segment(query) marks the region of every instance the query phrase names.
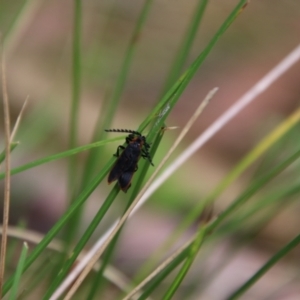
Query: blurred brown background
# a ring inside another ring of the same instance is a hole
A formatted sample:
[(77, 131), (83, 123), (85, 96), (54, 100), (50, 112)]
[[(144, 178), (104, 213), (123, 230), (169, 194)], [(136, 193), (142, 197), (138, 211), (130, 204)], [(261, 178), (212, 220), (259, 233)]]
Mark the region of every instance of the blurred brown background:
[[(1, 1), (0, 18), (0, 29), (5, 42), (7, 78), (13, 124), (25, 99), (29, 94), (29, 102), (16, 138), (21, 143), (14, 152), (11, 163), (15, 166), (67, 149), (67, 140), (71, 92), (71, 58), (73, 10), (73, 1), (10, 1)], [(182, 212), (190, 210), (191, 206), (215, 186), (238, 160), (281, 119), (298, 107), (300, 89), (299, 80), (300, 65), (298, 64), (281, 78), (265, 93), (223, 129), (153, 196), (152, 200), (128, 226), (123, 242), (122, 252), (117, 255), (120, 263), (129, 260), (132, 269), (131, 248), (135, 249), (133, 261), (139, 263), (161, 243), (182, 217)], [(237, 99), (263, 76), (299, 43), (300, 21), (300, 2), (296, 0), (276, 1), (272, 0), (258, 1), (253, 0), (217, 44), (183, 95), (168, 120), (167, 126), (183, 126), (210, 89), (217, 86), (220, 90), (183, 143), (182, 150)], [(90, 142), (98, 113), (104, 101), (113, 89), (133, 29), (143, 4), (141, 0), (117, 1), (100, 1), (88, 0), (83, 2), (82, 57), (82, 93), (80, 105), (80, 145)], [(165, 80), (198, 1), (188, 0), (162, 0), (154, 1), (144, 29), (139, 39), (136, 53), (117, 114), (111, 128), (136, 128), (155, 104), (162, 91)], [(48, 230), (63, 211), (66, 205), (67, 161), (60, 160), (14, 176), (12, 183), (12, 224), (24, 218), (29, 227), (42, 231)], [(238, 1), (210, 1), (186, 66), (190, 64), (206, 45)], [(93, 195), (87, 205), (85, 220), (89, 220), (110, 188), (104, 182)], [(219, 212), (243, 187), (243, 177), (220, 201), (215, 209)], [(165, 153), (179, 131), (166, 132), (162, 148), (154, 162)], [(289, 237), (281, 236), (277, 226), (266, 231), (267, 237), (281, 242)], [(293, 228), (299, 227), (298, 216), (292, 213), (287, 214), (293, 236)], [(141, 226), (148, 228), (148, 234), (135, 232), (136, 240), (129, 242), (128, 235)], [(12, 30), (11, 25), (22, 5), (26, 5), (25, 13)], [(105, 150), (99, 168), (110, 158), (116, 144)], [(120, 207), (110, 214), (117, 215), (124, 205), (120, 199)], [(168, 190), (168, 200), (160, 201), (162, 195), (166, 195)], [(78, 157), (84, 163), (85, 153)], [(3, 138), (3, 126), (1, 122), (1, 134)], [(149, 223), (158, 225), (154, 229)], [(1, 137), (1, 148), (4, 143)]]

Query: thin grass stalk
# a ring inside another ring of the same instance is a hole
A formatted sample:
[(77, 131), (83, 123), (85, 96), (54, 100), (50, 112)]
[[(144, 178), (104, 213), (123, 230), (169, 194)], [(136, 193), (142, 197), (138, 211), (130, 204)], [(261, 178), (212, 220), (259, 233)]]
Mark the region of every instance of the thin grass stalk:
[[(226, 266), (230, 264), (231, 260), (235, 258), (238, 252), (239, 251), (248, 244), (255, 239), (255, 238), (268, 224), (275, 217), (277, 213), (288, 207), (288, 206), (292, 200), (286, 200), (286, 198), (283, 198), (281, 203), (276, 203), (274, 208), (268, 210), (268, 211), (263, 217), (256, 221), (254, 227), (248, 235), (242, 237), (237, 241), (228, 249), (226, 254), (223, 258), (221, 262), (217, 265), (207, 274), (206, 274), (203, 282), (197, 288), (201, 290), (202, 285), (203, 289), (207, 288), (216, 276), (221, 273)], [(240, 230), (239, 223), (235, 220), (233, 226), (223, 226), (218, 230), (216, 230), (213, 238), (218, 238), (225, 235), (231, 234), (235, 232)], [(252, 211), (244, 217), (239, 217), (239, 222), (244, 222), (252, 217), (259, 211), (257, 206), (257, 209)]]
[(187, 256), (190, 251), (190, 245), (187, 245), (187, 247), (182, 249), (182, 251), (175, 257), (173, 257), (173, 260), (168, 264), (149, 282), (143, 290), (142, 294), (138, 297), (138, 300), (144, 300), (148, 298), (167, 276), (185, 260)]
[[(52, 240), (58, 233), (66, 224), (70, 219), (76, 211), (76, 210), (80, 208), (91, 194), (96, 188), (103, 179), (107, 173), (113, 163), (113, 159), (111, 159), (104, 167), (102, 170), (84, 190), (80, 194), (74, 202), (59, 220), (49, 231), (44, 237), (43, 239), (37, 246), (30, 254), (27, 258), (25, 264), (24, 271), (28, 269), (31, 264), (32, 264), (48, 245)], [(4, 285), (3, 290), (3, 294), (4, 296), (11, 287), (13, 280), (13, 276), (8, 279)]]
[[(81, 0), (74, 0), (74, 18), (73, 29), (72, 62), (72, 99), (70, 117), (70, 129), (69, 144), (69, 148), (73, 148), (77, 146), (78, 133), (79, 113), (79, 108), (81, 88), (81, 33), (82, 11), (82, 7)], [(76, 168), (76, 159), (73, 157), (71, 157), (69, 167), (69, 190), (71, 198), (74, 192)]]
[[(78, 143), (79, 112), (81, 89), (81, 47), (82, 13), (82, 4), (81, 0), (73, 0), (74, 4), (73, 36), (72, 53), (72, 98), (70, 116), (69, 149), (76, 147)], [(67, 198), (70, 204), (74, 202), (76, 198), (75, 196), (78, 192), (78, 178), (77, 173), (78, 167), (77, 158), (74, 156), (70, 156), (68, 168)], [(64, 235), (65, 235), (66, 245), (65, 254), (69, 251), (70, 246), (77, 232), (79, 226), (82, 213), (82, 209), (80, 207), (74, 214), (68, 223)], [(62, 255), (61, 261), (65, 260), (65, 255)]]
[[(84, 190), (80, 194), (76, 199), (76, 200), (69, 208), (61, 218), (45, 236), (43, 240), (40, 243), (32, 252), (27, 258), (25, 266), (25, 271), (29, 267), (42, 252), (56, 235), (63, 227), (73, 215), (84, 203), (90, 195), (103, 179), (108, 172), (111, 168), (114, 162), (113, 157), (102, 169), (102, 170)], [(11, 287), (13, 280), (13, 276), (8, 279), (4, 286), (3, 294), (6, 294)]]
[(121, 230), (120, 230), (108, 247), (103, 256), (103, 257), (100, 268), (95, 277), (91, 286), (90, 290), (86, 299), (92, 300), (94, 299), (99, 299), (101, 296), (100, 292), (97, 295), (98, 298), (96, 298), (96, 293), (101, 290), (103, 284), (103, 280), (104, 276), (103, 277), (104, 272), (112, 257), (113, 256), (116, 245), (121, 234)]
[(298, 151), (292, 155), (286, 160), (282, 163), (278, 165), (270, 171), (270, 172), (254, 181), (254, 182), (242, 195), (238, 197), (238, 199), (231, 204), (229, 206), (222, 214), (220, 214), (218, 218), (207, 227), (210, 227), (210, 230), (214, 230), (222, 221), (224, 219), (233, 211), (246, 201), (250, 196), (254, 195), (257, 191), (261, 189), (261, 187), (269, 182), (271, 176), (274, 177), (281, 173), (285, 168), (298, 159), (300, 155), (300, 151)]
[(232, 300), (240, 298), (250, 287), (254, 284), (272, 267), (282, 258), (285, 256), (300, 243), (300, 234), (299, 234), (292, 240), (282, 248), (263, 265), (255, 274), (240, 287), (226, 299), (228, 300)]
[[(110, 142), (117, 141), (121, 139), (124, 139), (124, 137), (116, 137), (118, 138), (107, 139), (109, 140), (104, 140), (90, 144), (82, 146), (56, 154), (40, 159), (34, 161), (15, 168), (11, 170), (10, 174), (13, 175), (26, 171), (30, 169), (41, 165), (47, 163), (60, 159), (71, 156), (90, 149), (103, 146)], [(5, 177), (5, 173), (0, 173), (0, 179), (2, 179)], [(16, 147), (19, 143), (15, 143), (11, 145), (12, 148)], [(5, 154), (0, 154), (4, 156), (5, 158)], [(1, 155), (0, 158), (2, 157)]]
[(239, 4), (236, 6), (212, 38), (208, 44), (191, 65), (177, 81), (167, 92), (159, 102), (152, 112), (140, 126), (138, 131), (142, 131), (153, 119), (156, 119), (155, 123), (153, 127), (153, 131), (149, 133), (150, 140), (153, 133), (158, 131), (175, 105), (179, 99), (181, 95), (192, 79), (204, 61), (219, 39), (226, 31), (233, 22), (246, 6), (247, 0), (240, 0)]
[[(80, 266), (85, 266), (87, 262), (90, 258), (88, 258), (88, 257), (97, 250), (94, 249), (95, 245), (86, 255), (84, 259), (75, 267), (69, 275), (64, 281), (61, 285), (53, 294), (50, 299), (53, 300), (55, 300), (59, 298), (65, 290), (65, 289), (75, 280), (71, 278), (74, 276), (74, 273), (78, 273), (81, 271), (83, 267)], [(118, 193), (120, 189), (118, 185), (118, 183), (116, 183), (114, 187), (114, 190)], [(132, 200), (132, 195), (129, 201), (129, 204), (131, 204)], [(144, 175), (142, 174), (138, 177), (144, 176), (146, 174), (144, 172)], [(103, 261), (103, 264), (106, 264), (106, 261)], [(114, 197), (117, 195), (116, 193)], [(153, 144), (156, 144), (156, 140), (155, 143)], [(77, 276), (76, 274), (75, 279)], [(79, 272), (77, 271), (78, 269), (79, 271)]]
[[(173, 242), (171, 241), (176, 241), (178, 236), (188, 228), (198, 217), (202, 212), (205, 207), (210, 204), (221, 195), (222, 192), (235, 180), (252, 164), (260, 157), (274, 144), (288, 132), (292, 128), (300, 121), (300, 109), (298, 109), (289, 117), (278, 126), (265, 138), (251, 151), (247, 154), (237, 166), (226, 176), (214, 190), (214, 191), (199, 203), (188, 215), (185, 219), (175, 231), (166, 243), (167, 245), (171, 245)], [(169, 168), (173, 168), (172, 164)]]
[[(187, 254), (189, 250), (189, 246), (194, 242), (198, 235), (194, 235), (190, 240), (180, 247), (170, 255), (153, 271), (140, 283), (129, 293), (121, 300), (127, 300), (132, 299), (135, 294), (136, 294), (155, 278), (160, 272), (164, 272), (173, 261), (178, 260), (178, 256), (182, 258), (182, 254)], [(148, 298), (149, 294), (147, 294)]]
[[(102, 261), (101, 267), (97, 275), (93, 285), (90, 292), (88, 299), (92, 299), (92, 297), (94, 297), (96, 291), (99, 290), (99, 285), (101, 285), (101, 280), (103, 277), (104, 272), (106, 267), (109, 263), (114, 251), (123, 228), (122, 226), (112, 241), (109, 245), (107, 250), (105, 252)], [(138, 178), (137, 182), (134, 184), (134, 188), (131, 194), (127, 205), (125, 209), (123, 214), (125, 214), (127, 210), (130, 206), (137, 195), (145, 178), (147, 171), (149, 167), (149, 165), (146, 161), (146, 165), (141, 167), (141, 171)], [(151, 157), (154, 157), (156, 151), (160, 143), (163, 136), (164, 131), (161, 131), (151, 146)]]
[(24, 111), (28, 101), (29, 96), (28, 98), (28, 95), (24, 102), (20, 112), (18, 116), (12, 131), (11, 134), (10, 139), (10, 143), (12, 143), (19, 127)]
[(111, 190), (109, 195), (105, 201), (101, 206), (97, 213), (77, 244), (73, 250), (71, 255), (63, 265), (61, 269), (57, 275), (44, 295), (43, 299), (54, 299), (51, 296), (57, 288), (72, 266), (87, 243), (89, 239), (96, 229), (110, 207), (118, 193), (118, 188), (116, 187)]
[[(6, 156), (6, 150), (4, 149), (0, 154), (0, 164), (5, 160)], [(17, 142), (14, 142), (10, 143), (10, 152), (11, 152), (20, 144)], [(3, 176), (0, 179), (5, 178), (5, 174), (7, 173), (4, 173), (0, 174), (1, 175)]]
[(164, 170), (160, 177), (154, 181), (154, 182), (144, 195), (141, 201), (145, 201), (149, 197), (159, 188), (162, 183), (166, 180), (189, 158), (232, 119), (243, 109), (254, 100), (281, 76), (294, 65), (300, 58), (300, 44), (274, 68), (239, 99), (226, 111), (206, 130), (185, 150), (181, 154), (168, 168)]
[[(6, 262), (6, 266), (9, 267), (13, 265), (14, 265), (14, 260), (17, 252), (19, 248), (19, 243), (18, 239), (11, 239), (9, 244), (8, 245), (7, 249)], [(8, 235), (10, 238), (13, 237), (12, 232), (12, 226), (8, 226)], [(17, 226), (17, 228), (22, 229), (20, 228), (25, 228), (26, 224), (25, 223), (21, 221)], [(2, 230), (1, 226), (0, 228), (0, 232)], [(22, 239), (23, 241), (26, 239)], [(27, 238), (26, 241), (28, 242)]]
[(5, 33), (3, 38), (3, 42), (5, 46), (7, 60), (10, 56), (12, 54), (27, 31), (29, 26), (32, 24), (32, 20), (42, 4), (41, 0), (25, 0), (19, 9), (8, 29)]
[[(255, 184), (248, 189), (243, 195), (237, 198), (232, 206), (229, 207), (218, 216), (218, 218), (213, 221), (206, 226), (206, 232), (209, 233), (213, 232), (220, 224), (225, 218), (232, 214), (235, 208), (239, 206), (251, 197), (255, 193), (250, 193), (249, 191), (259, 190), (262, 185), (267, 182), (260, 180), (260, 188)], [(161, 271), (163, 273), (153, 280), (149, 287), (145, 288), (141, 297), (139, 297), (139, 300), (146, 299), (154, 290), (159, 283), (173, 270), (188, 256), (191, 250), (192, 245), (188, 245), (186, 249), (181, 253), (178, 256), (172, 263), (167, 266), (165, 270)], [(265, 178), (268, 178), (269, 181), (279, 174), (281, 172), (291, 165), (296, 159), (300, 157), (300, 150), (296, 154), (290, 157), (280, 164), (266, 175)], [(233, 205), (234, 209), (232, 209)]]
[[(107, 250), (104, 253), (102, 260), (101, 266), (99, 270), (96, 275), (95, 279), (88, 296), (88, 299), (93, 299), (94, 296), (95, 298), (96, 291), (99, 290), (99, 286), (101, 287), (104, 272), (111, 259), (119, 238), (121, 234), (123, 228), (122, 226), (112, 241), (109, 245)], [(137, 194), (140, 189), (146, 175), (149, 165), (146, 161), (147, 165), (140, 167), (141, 169), (137, 182), (134, 184), (134, 188), (132, 194), (131, 194), (127, 205), (124, 211), (124, 215), (130, 206)], [(158, 147), (162, 137), (162, 135), (160, 135), (155, 141), (153, 145), (151, 145), (151, 157), (154, 157), (154, 153), (155, 153)]]
[[(102, 140), (106, 135), (104, 129), (109, 128), (115, 114), (123, 92), (128, 76), (132, 63), (136, 50), (139, 38), (143, 29), (152, 4), (153, 0), (145, 0), (144, 4), (138, 19), (132, 35), (127, 49), (125, 53), (124, 60), (122, 64), (121, 69), (111, 96), (106, 102), (107, 106), (103, 114), (99, 113), (99, 117), (95, 129), (93, 140)], [(94, 173), (96, 164), (95, 163), (99, 158), (100, 153), (96, 149), (93, 151), (91, 151), (88, 157), (82, 180), (82, 186), (86, 185), (86, 183), (90, 180)]]
[(7, 88), (6, 73), (5, 63), (4, 52), (2, 48), (2, 41), (0, 41), (1, 45), (0, 53), (1, 55), (1, 61), (2, 81), (3, 103), (4, 122), (5, 140), (5, 175), (4, 194), (3, 217), (3, 223), (1, 244), (0, 265), (0, 296), (2, 293), (2, 289), (4, 280), (5, 268), (5, 262), (7, 243), (7, 234), (9, 219), (10, 197), (10, 170), (11, 166), (10, 151), (10, 120), (9, 101)]
[[(94, 283), (91, 288), (88, 298), (88, 299), (92, 299), (95, 295), (96, 291), (99, 290), (99, 286), (102, 284), (101, 280), (103, 277), (104, 272), (106, 267), (109, 263), (114, 251), (123, 228), (122, 226), (120, 229), (108, 247), (108, 248), (105, 252), (103, 257), (101, 267), (95, 278)], [(140, 189), (146, 175), (147, 171), (149, 167), (149, 165), (146, 161), (147, 164), (144, 166), (140, 166), (141, 170), (137, 181), (134, 185), (134, 187), (133, 191), (130, 196), (128, 203), (124, 211), (124, 215), (138, 193)], [(163, 131), (162, 134), (158, 135), (154, 142), (151, 146), (151, 157), (153, 158), (162, 138), (163, 134)]]
[(170, 287), (165, 294), (162, 299), (165, 300), (170, 300), (173, 296), (183, 280), (195, 259), (204, 240), (206, 232), (206, 227), (202, 226), (199, 230), (196, 237), (195, 241), (190, 245), (190, 253), (183, 265), (178, 274), (173, 281)]
[[(19, 295), (18, 300), (20, 300), (29, 299), (29, 300), (33, 299), (33, 294), (35, 294), (34, 290), (38, 290), (38, 294), (39, 293), (39, 289), (45, 282), (49, 282), (49, 274), (53, 272), (54, 268), (56, 268), (55, 263), (58, 263), (58, 259), (52, 259), (54, 258), (51, 254), (47, 254), (42, 258), (43, 259), (34, 265), (34, 266), (26, 276), (27, 277), (23, 276), (22, 281), (22, 286), (27, 288), (26, 289), (22, 289), (22, 291)], [(49, 261), (53, 262), (51, 263), (53, 264), (49, 265)], [(47, 266), (46, 268), (44, 267)]]
[[(13, 142), (13, 140), (14, 138), (20, 123), (25, 107), (26, 106), (28, 97), (27, 97), (18, 116), (15, 124), (10, 136), (10, 152), (11, 152), (20, 144), (17, 142)], [(4, 151), (0, 153), (0, 164), (4, 161), (5, 157), (6, 150), (4, 150)], [(3, 173), (3, 178), (5, 175), (5, 173)], [(11, 170), (10, 171), (11, 173)]]
[(166, 92), (174, 83), (179, 77), (181, 73), (188, 56), (194, 40), (199, 27), (199, 25), (203, 17), (208, 1), (209, 0), (199, 0), (198, 5), (195, 10), (193, 18), (192, 18), (187, 31), (184, 35), (184, 38), (180, 48), (174, 60), (173, 66), (170, 71), (163, 90), (163, 96)]
[[(138, 198), (146, 190), (150, 183), (170, 156), (173, 152), (177, 146), (186, 134), (199, 115), (201, 114), (203, 110), (217, 91), (217, 87), (211, 91), (207, 95), (187, 124), (183, 129), (181, 133), (163, 160), (152, 175), (148, 182), (146, 184), (137, 196), (134, 202), (136, 203)], [(52, 300), (57, 299), (69, 285), (78, 275), (79, 271), (81, 271), (81, 267), (82, 265), (78, 265), (76, 269), (74, 269), (72, 273), (68, 277), (57, 291), (56, 291)], [(119, 231), (116, 228), (118, 225), (117, 221), (109, 230), (105, 236), (107, 236), (113, 232), (114, 230)], [(105, 241), (104, 235), (100, 240), (104, 242), (97, 243), (98, 247), (102, 246)], [(91, 252), (96, 253), (92, 255), (96, 256), (99, 250), (95, 249), (91, 249), (90, 253)], [(127, 210), (123, 216), (123, 217), (123, 218), (129, 215)], [(135, 206), (133, 202), (128, 210)], [(119, 222), (120, 229), (122, 225), (120, 225), (122, 218)], [(134, 211), (131, 212), (134, 213)]]
[(19, 260), (16, 271), (16, 275), (14, 279), (14, 283), (13, 284), (11, 293), (9, 297), (9, 300), (13, 300), (17, 299), (17, 293), (18, 291), (21, 278), (21, 276), (23, 272), (24, 265), (28, 250), (28, 246), (26, 242), (24, 242)]
[[(239, 99), (226, 111), (209, 127), (184, 151), (182, 153), (170, 166), (166, 168), (164, 172), (156, 179), (141, 199), (141, 203), (145, 202), (163, 183), (166, 180), (189, 158), (220, 130), (243, 109), (267, 89), (288, 70), (297, 63), (300, 58), (300, 44), (280, 62)], [(169, 248), (169, 247), (180, 233), (189, 226), (190, 222), (188, 220), (185, 226), (180, 225), (179, 229), (169, 238), (161, 248)], [(200, 212), (203, 208), (202, 207), (198, 208)], [(162, 252), (159, 249), (157, 253)], [(156, 257), (159, 254), (155, 254)]]
[[(79, 112), (80, 99), (81, 89), (81, 41), (82, 5), (81, 0), (74, 0), (74, 9), (73, 32), (72, 57), (72, 98), (70, 116), (70, 125), (69, 144), (69, 148), (71, 149), (77, 146), (78, 140)], [(75, 196), (78, 191), (77, 186), (77, 171), (78, 167), (77, 160), (75, 156), (70, 156), (69, 160), (68, 173), (68, 195), (69, 203), (75, 202)], [(68, 248), (73, 240), (78, 228), (81, 215), (81, 209), (78, 209), (76, 213), (71, 218), (67, 227), (65, 235), (66, 243), (66, 253), (68, 250)]]

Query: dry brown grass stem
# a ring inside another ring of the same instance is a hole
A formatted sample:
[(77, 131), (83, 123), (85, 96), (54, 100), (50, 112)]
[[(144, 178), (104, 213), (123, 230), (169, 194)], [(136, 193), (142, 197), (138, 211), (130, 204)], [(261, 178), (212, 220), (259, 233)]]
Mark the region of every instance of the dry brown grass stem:
[(5, 269), (6, 246), (7, 244), (7, 231), (9, 219), (10, 194), (10, 123), (9, 102), (7, 89), (6, 74), (5, 69), (4, 52), (2, 48), (1, 51), (2, 86), (3, 98), (3, 105), (4, 119), (5, 141), (5, 177), (4, 194), (3, 217), (3, 226), (1, 243), (0, 266), (0, 296), (2, 299), (2, 289), (4, 277)]
[(125, 222), (137, 204), (160, 170), (165, 163), (188, 131), (197, 118), (201, 113), (217, 90), (217, 87), (211, 91), (200, 105), (194, 114), (186, 125), (169, 151), (154, 172), (151, 177), (139, 193), (129, 208), (120, 220), (117, 225), (103, 244), (96, 252), (90, 260), (85, 268), (79, 276), (63, 300), (68, 300), (72, 298), (72, 297), (88, 274), (92, 270), (93, 266), (98, 260), (111, 241)]

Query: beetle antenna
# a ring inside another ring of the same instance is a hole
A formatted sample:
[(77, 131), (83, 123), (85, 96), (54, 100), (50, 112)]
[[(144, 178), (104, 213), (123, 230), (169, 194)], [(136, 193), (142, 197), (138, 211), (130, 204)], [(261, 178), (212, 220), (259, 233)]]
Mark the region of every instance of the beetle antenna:
[(141, 136), (143, 135), (139, 132), (133, 130), (123, 129), (105, 129), (106, 132), (117, 132), (130, 133), (135, 134)]

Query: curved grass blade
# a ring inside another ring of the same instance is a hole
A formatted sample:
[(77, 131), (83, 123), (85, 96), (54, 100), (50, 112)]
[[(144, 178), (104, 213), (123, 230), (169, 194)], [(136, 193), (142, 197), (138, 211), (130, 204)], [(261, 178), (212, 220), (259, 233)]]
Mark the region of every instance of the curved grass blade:
[[(11, 142), (10, 145), (10, 152), (11, 152), (20, 144), (17, 142)], [(5, 159), (5, 150), (3, 150), (0, 154), (0, 165)], [(3, 177), (4, 179), (5, 174), (6, 173), (2, 173), (3, 175), (2, 179)]]
[(300, 243), (300, 234), (299, 234), (291, 241), (282, 248), (273, 256), (247, 281), (245, 283), (226, 299), (228, 300), (232, 300), (237, 299), (241, 296), (256, 282), (272, 267), (282, 258), (286, 255), (294, 248)]
[(9, 297), (9, 300), (13, 300), (17, 299), (17, 294), (19, 287), (21, 276), (23, 272), (25, 261), (28, 251), (28, 246), (26, 242), (24, 242), (19, 260), (16, 271), (16, 275), (15, 275), (12, 288), (11, 293)]
[[(245, 8), (248, 1), (246, 0), (241, 0), (238, 4), (230, 14), (205, 48), (199, 55), (196, 59), (178, 80), (172, 86), (168, 91), (162, 98), (156, 106), (152, 112), (139, 127), (139, 131), (143, 131), (146, 127), (153, 119), (157, 117), (157, 121), (155, 122), (153, 130), (157, 132), (164, 122), (165, 122), (166, 118), (174, 106), (177, 102), (179, 98), (194, 76), (216, 43), (219, 39), (226, 31), (232, 23), (243, 10)], [(150, 141), (153, 136), (152, 130), (149, 134)]]
[(265, 185), (272, 179), (279, 174), (298, 159), (300, 156), (300, 149), (283, 162), (278, 165), (274, 168), (270, 172), (254, 181), (254, 183), (240, 196), (231, 204), (230, 204), (228, 208), (221, 213), (217, 219), (208, 225), (208, 231), (212, 231), (216, 229), (225, 218), (244, 203)]
[[(106, 164), (102, 170), (91, 182), (79, 195), (69, 208), (54, 226), (50, 230), (43, 239), (31, 253), (26, 260), (24, 268), (24, 272), (30, 266), (43, 251), (51, 241), (58, 233), (73, 215), (76, 211), (78, 209), (84, 204), (87, 199), (96, 188), (106, 175), (114, 162), (114, 158), (110, 158), (112, 159)], [(3, 287), (3, 297), (7, 292), (11, 288), (14, 276), (7, 280)]]
[[(78, 132), (79, 112), (79, 108), (81, 89), (81, 34), (82, 12), (82, 7), (81, 0), (74, 0), (74, 13), (73, 34), (72, 57), (72, 98), (70, 116), (70, 128), (69, 143), (69, 148), (73, 148), (77, 146)], [(70, 191), (74, 190), (76, 169), (77, 167), (75, 158), (71, 157), (69, 163), (69, 175), (68, 190)], [(71, 193), (69, 196), (73, 195)]]
[[(121, 139), (125, 139), (122, 137), (119, 137), (115, 138), (101, 141), (94, 143), (82, 146), (53, 155), (31, 162), (19, 167), (12, 169), (11, 170), (10, 174), (12, 175), (20, 173), (30, 169), (49, 162), (64, 158), (69, 156), (74, 155), (87, 150), (105, 145), (110, 142), (116, 141)], [(5, 173), (0, 173), (0, 179), (2, 179), (5, 177)]]
[(180, 48), (175, 58), (174, 63), (171, 69), (163, 89), (163, 95), (170, 88), (179, 77), (187, 58), (194, 40), (201, 21), (207, 5), (208, 0), (200, 0), (195, 10), (194, 15), (192, 19), (188, 29), (184, 36), (184, 39)]
[[(219, 215), (217, 219), (208, 224), (205, 229), (208, 234), (212, 233), (221, 223), (226, 218), (234, 212), (234, 210), (244, 203), (258, 191), (259, 191), (262, 186), (279, 174), (288, 167), (300, 157), (300, 150), (280, 164), (271, 171), (266, 175), (259, 179), (255, 182), (240, 196), (225, 210)], [(185, 250), (169, 265), (157, 276), (151, 282), (140, 297), (139, 300), (146, 299), (155, 289), (166, 276), (171, 272), (191, 253), (191, 248), (190, 250), (191, 245)]]
[[(194, 208), (177, 230), (173, 236), (177, 236), (192, 224), (202, 212), (205, 206), (213, 202), (216, 198), (220, 196), (223, 191), (254, 162), (260, 157), (271, 147), (283, 137), (290, 130), (300, 121), (300, 108), (293, 113), (293, 114), (280, 124), (266, 137), (252, 150), (240, 161), (237, 165), (220, 183), (210, 195), (209, 195)], [(297, 159), (298, 152), (293, 156)]]
[(202, 226), (199, 230), (196, 238), (194, 242), (189, 246), (190, 250), (190, 253), (184, 264), (176, 277), (173, 281), (172, 284), (162, 299), (165, 300), (170, 300), (173, 296), (183, 280), (195, 259), (204, 240), (206, 232), (206, 227)]
[(103, 218), (116, 197), (119, 191), (118, 187), (116, 185), (111, 191), (109, 195), (101, 206), (97, 213), (91, 222), (72, 252), (71, 256), (67, 260), (63, 265), (59, 273), (56, 277), (52, 282), (46, 293), (42, 299), (49, 299), (50, 297), (57, 288), (70, 269), (73, 265), (79, 255), (87, 243), (89, 239), (96, 229)]
[[(137, 43), (144, 26), (150, 10), (153, 0), (145, 0), (144, 5), (142, 9), (133, 32), (127, 49), (124, 58), (121, 68), (120, 73), (116, 81), (116, 84), (112, 93), (112, 95), (106, 102), (107, 106), (104, 110), (104, 114), (99, 116), (95, 129), (93, 140), (100, 140), (104, 138), (106, 134), (104, 131), (105, 128), (109, 128), (114, 116), (123, 92), (125, 85), (138, 43)], [(91, 152), (87, 160), (86, 169), (85, 167), (82, 185), (84, 186), (90, 179), (93, 175), (95, 163), (99, 157), (99, 153), (96, 149)]]
[[(55, 292), (52, 296), (51, 299), (57, 299), (63, 293), (62, 289), (63, 290), (72, 283), (77, 276), (76, 274), (74, 277), (74, 272), (68, 276), (64, 281), (62, 284)], [(130, 198), (127, 208), (125, 210), (125, 214), (127, 210), (127, 209), (130, 205), (132, 201), (132, 198)], [(103, 266), (101, 269), (105, 270), (104, 269), (105, 264), (109, 262), (103, 261)], [(76, 272), (79, 270), (80, 271), (82, 270), (78, 268), (82, 266), (83, 265), (79, 265), (78, 264)], [(119, 190), (118, 184), (116, 184), (114, 188), (115, 189)], [(153, 148), (155, 148), (155, 145), (153, 145)], [(113, 242), (116, 242), (117, 238), (116, 240)], [(100, 273), (98, 274), (100, 277)], [(160, 140), (159, 137), (158, 140)], [(153, 143), (156, 144), (156, 143), (157, 142)], [(148, 165), (144, 166), (147, 167), (147, 166)]]

